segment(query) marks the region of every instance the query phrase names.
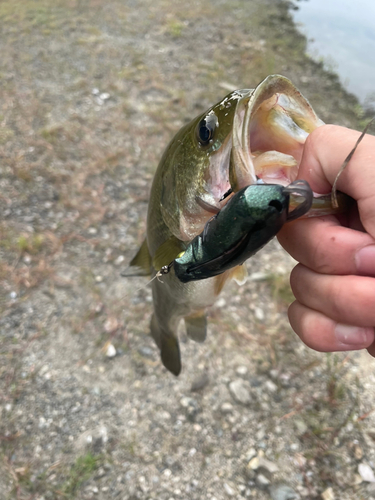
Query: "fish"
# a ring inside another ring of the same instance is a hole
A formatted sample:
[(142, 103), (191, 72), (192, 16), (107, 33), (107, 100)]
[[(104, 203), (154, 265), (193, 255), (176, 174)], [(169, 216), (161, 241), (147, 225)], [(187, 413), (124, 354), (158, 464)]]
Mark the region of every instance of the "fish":
[[(151, 284), (154, 310), (150, 321), (150, 332), (159, 349), (163, 366), (177, 377), (181, 371), (181, 357), (177, 331), (180, 322), (184, 319), (187, 336), (194, 341), (204, 342), (207, 332), (207, 308), (212, 306), (226, 283), (232, 278), (242, 284), (246, 278), (246, 268), (240, 258), (235, 265), (224, 267), (216, 266), (220, 271), (217, 275), (206, 269), (205, 279), (182, 280), (177, 276), (174, 267), (184, 262), (191, 262), (193, 243), (206, 230), (206, 234), (215, 234), (218, 229), (217, 220), (225, 219), (224, 207), (239, 209), (239, 193), (252, 185), (259, 193), (263, 184), (281, 185), (281, 191), (296, 180), (306, 138), (315, 129), (323, 124), (307, 100), (287, 78), (280, 75), (270, 75), (253, 89), (244, 89), (233, 91), (179, 130), (164, 151), (154, 177), (151, 189), (147, 217), (147, 233), (125, 276), (139, 275), (153, 277)], [(330, 213), (333, 205), (320, 199), (317, 214)], [(218, 258), (226, 249), (218, 247)], [(271, 237), (279, 229), (274, 225)], [(313, 199), (311, 210), (315, 210)]]

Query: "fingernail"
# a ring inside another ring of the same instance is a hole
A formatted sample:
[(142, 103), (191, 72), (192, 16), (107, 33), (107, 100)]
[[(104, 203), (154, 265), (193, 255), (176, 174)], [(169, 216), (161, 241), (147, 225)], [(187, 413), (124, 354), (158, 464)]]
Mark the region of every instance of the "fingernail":
[(370, 245), (361, 249), (356, 253), (355, 257), (355, 261), (358, 273), (363, 275), (370, 276), (375, 276), (375, 245)]
[(364, 347), (368, 345), (372, 342), (373, 335), (370, 328), (364, 328), (352, 326), (341, 324), (337, 324), (335, 328), (335, 333), (336, 339), (343, 344), (353, 347), (356, 346), (360, 347)]

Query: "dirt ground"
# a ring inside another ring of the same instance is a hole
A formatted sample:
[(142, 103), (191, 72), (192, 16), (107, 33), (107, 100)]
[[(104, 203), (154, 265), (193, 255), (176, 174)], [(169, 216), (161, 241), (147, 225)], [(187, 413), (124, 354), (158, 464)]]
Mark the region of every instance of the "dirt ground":
[[(306, 96), (324, 121), (362, 128), (365, 117), (357, 101), (342, 88), (336, 76), (305, 56), (306, 39), (295, 30), (286, 2), (272, 0), (188, 2), (137, 0), (3, 0), (0, 4), (0, 480), (0, 499), (176, 499), (312, 499), (335, 500), (375, 498), (375, 462), (374, 361), (365, 353), (329, 355), (312, 352), (295, 337), (287, 321), (286, 308), (292, 299), (287, 278), (293, 263), (275, 241), (248, 262), (250, 278), (243, 287), (230, 284), (210, 312), (208, 340), (203, 344), (192, 343), (181, 330), (183, 371), (177, 379), (162, 367), (157, 349), (148, 334), (152, 297), (144, 279), (126, 279), (119, 276), (143, 239), (150, 182), (163, 149), (180, 126), (226, 94), (231, 89), (252, 87), (269, 74), (280, 73), (290, 78)], [(108, 357), (114, 346), (117, 355)]]

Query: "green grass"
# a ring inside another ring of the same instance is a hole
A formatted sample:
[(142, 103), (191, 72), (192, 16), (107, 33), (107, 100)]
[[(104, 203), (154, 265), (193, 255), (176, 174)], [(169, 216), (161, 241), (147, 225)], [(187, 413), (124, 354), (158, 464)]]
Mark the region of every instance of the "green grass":
[(101, 457), (95, 456), (90, 452), (85, 455), (79, 457), (71, 468), (69, 476), (61, 488), (61, 493), (64, 498), (77, 498), (76, 494), (79, 489), (84, 482), (91, 477), (101, 464)]

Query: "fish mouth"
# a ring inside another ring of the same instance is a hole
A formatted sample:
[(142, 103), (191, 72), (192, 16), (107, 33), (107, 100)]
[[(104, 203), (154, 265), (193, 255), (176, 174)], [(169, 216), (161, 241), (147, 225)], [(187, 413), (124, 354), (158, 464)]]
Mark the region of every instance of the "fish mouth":
[(234, 118), (232, 137), (232, 159), (229, 173), (231, 185), (234, 193), (245, 186), (258, 182), (278, 184), (285, 186), (294, 181), (297, 177), (304, 144), (308, 135), (316, 128), (324, 124), (317, 116), (309, 103), (288, 79), (280, 75), (271, 75), (261, 82), (254, 91), (250, 91), (239, 100)]

